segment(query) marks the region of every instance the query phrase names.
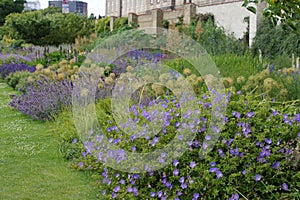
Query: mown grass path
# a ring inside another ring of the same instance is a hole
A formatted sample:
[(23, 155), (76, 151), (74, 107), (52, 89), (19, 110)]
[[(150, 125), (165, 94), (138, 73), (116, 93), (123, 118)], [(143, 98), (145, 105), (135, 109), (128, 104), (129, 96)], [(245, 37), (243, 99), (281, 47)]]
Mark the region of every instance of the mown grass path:
[(15, 92), (4, 83), (0, 83), (0, 200), (5, 200), (46, 199), (56, 200), (60, 199), (65, 200), (72, 199), (95, 199), (95, 192), (92, 187), (91, 183), (84, 174), (72, 170), (68, 168), (68, 164), (59, 156), (57, 144), (53, 136), (47, 130), (46, 124), (41, 122), (35, 121), (8, 106), (10, 99), (9, 94)]

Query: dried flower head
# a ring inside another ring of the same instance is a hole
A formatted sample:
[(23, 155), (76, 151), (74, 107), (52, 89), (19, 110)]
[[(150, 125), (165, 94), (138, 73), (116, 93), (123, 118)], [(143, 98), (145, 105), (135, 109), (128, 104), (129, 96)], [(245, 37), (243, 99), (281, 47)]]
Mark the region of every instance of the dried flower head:
[(105, 70), (108, 71), (112, 70), (111, 69), (111, 67), (109, 66), (105, 66)]
[(126, 69), (127, 72), (129, 72), (133, 70), (133, 67), (131, 66), (127, 66)]
[(109, 76), (110, 77), (113, 79), (117, 76), (113, 73), (110, 73)]
[(114, 80), (110, 77), (106, 77), (105, 79), (105, 83), (108, 84), (113, 84), (114, 82)]
[(39, 71), (43, 69), (45, 67), (41, 64), (37, 64), (36, 66), (36, 70)]
[(222, 78), (222, 82), (223, 82), (225, 88), (228, 88), (232, 86), (233, 82), (233, 80), (229, 77), (224, 77), (226, 78)]
[(239, 84), (243, 84), (245, 81), (246, 80), (244, 76), (241, 76), (237, 77), (237, 83)]
[(153, 85), (152, 83), (151, 89), (152, 87), (152, 91), (153, 89), (157, 95), (163, 94), (164, 93), (164, 89), (162, 85), (155, 83)]
[(166, 83), (171, 77), (169, 73), (164, 73), (160, 75), (159, 78), (160, 82), (162, 83)]
[(186, 67), (183, 71), (183, 74), (188, 75), (192, 74), (191, 73), (191, 70), (187, 68)]

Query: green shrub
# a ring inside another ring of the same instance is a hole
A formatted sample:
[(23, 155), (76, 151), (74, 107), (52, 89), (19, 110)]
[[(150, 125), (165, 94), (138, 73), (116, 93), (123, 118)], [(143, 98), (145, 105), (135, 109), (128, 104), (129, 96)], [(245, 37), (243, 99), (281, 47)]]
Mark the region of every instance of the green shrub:
[(242, 87), (241, 91), (245, 93), (249, 93), (260, 96), (263, 99), (275, 99), (279, 101), (284, 101), (295, 100), (299, 99), (300, 83), (299, 85), (300, 79), (300, 73), (298, 69), (292, 68), (286, 68), (278, 70), (271, 66), (271, 67), (260, 72), (254, 75), (249, 76), (249, 78), (241, 85)]
[(266, 59), (270, 66), (277, 70), (285, 68), (289, 68), (292, 67), (292, 57), (291, 55), (287, 55), (284, 51), (284, 53), (280, 55), (276, 55), (274, 58), (270, 59)]
[(214, 16), (210, 14), (205, 15), (197, 15), (187, 27), (183, 23), (183, 17), (179, 17), (179, 22), (175, 25), (178, 29), (178, 31), (182, 32), (189, 36), (193, 39), (199, 42), (205, 50), (209, 53), (214, 55), (231, 54), (236, 54), (241, 55), (249, 50), (247, 44), (245, 47), (245, 43), (241, 40), (237, 40), (232, 33), (227, 33), (223, 27), (218, 27), (214, 22)]
[(299, 35), (295, 34), (295, 33), (288, 30), (284, 30), (281, 26), (276, 26), (276, 27), (270, 22), (266, 20), (260, 27), (257, 32), (256, 35), (252, 48), (253, 53), (257, 55), (261, 49), (263, 56), (263, 57), (270, 58), (274, 58), (279, 55), (286, 54), (290, 56), (294, 53), (296, 56), (300, 56), (300, 40)]
[(64, 159), (70, 160), (74, 158), (78, 158), (81, 156), (81, 152), (84, 150), (82, 145), (74, 145), (77, 144), (76, 140), (78, 140), (79, 136), (74, 125), (74, 122), (72, 116), (72, 112), (69, 111), (71, 110), (66, 110), (56, 117), (53, 123), (48, 123), (50, 130), (56, 139), (57, 139), (59, 147), (59, 150), (61, 154)]
[[(114, 196), (118, 199), (155, 199), (161, 198), (173, 199), (177, 197), (181, 199), (191, 199), (196, 196), (202, 199), (228, 199), (234, 195), (249, 199), (299, 199), (300, 180), (299, 171), (299, 156), (300, 134), (299, 130), (300, 118), (299, 102), (281, 103), (257, 99), (251, 96), (232, 94), (231, 99), (227, 106), (226, 126), (221, 130), (221, 136), (211, 152), (201, 160), (198, 154), (206, 132), (206, 128), (197, 134), (195, 140), (189, 144), (190, 148), (178, 159), (179, 165), (171, 164), (157, 171), (141, 174), (130, 174), (112, 169), (104, 165), (86, 151), (75, 153), (73, 167), (82, 170), (92, 171), (99, 188), (99, 199), (110, 199)], [(104, 100), (97, 103), (98, 119), (107, 137), (113, 140), (127, 136), (112, 128), (116, 125), (113, 120), (109, 100)], [(77, 136), (70, 115), (66, 118), (59, 118), (53, 132), (63, 135), (68, 135), (64, 141), (69, 143), (67, 152), (81, 150), (84, 146)], [(167, 134), (163, 136), (156, 146), (151, 146), (144, 138), (133, 141), (120, 140), (116, 145), (129, 151), (135, 146), (137, 152), (148, 152), (162, 147), (169, 142), (167, 138), (172, 136), (176, 130), (174, 124), (176, 120), (167, 127)], [(203, 112), (202, 117), (209, 119), (209, 112)], [(63, 124), (66, 120), (66, 125), (59, 126), (58, 124)], [(174, 108), (171, 102), (167, 105)], [(180, 175), (174, 174), (177, 169)], [(150, 198), (151, 192), (156, 195)], [(205, 105), (205, 99), (200, 99)], [(82, 153), (83, 157), (77, 157)], [(181, 196), (177, 195), (180, 190)]]
[(87, 17), (78, 15), (73, 13), (66, 13), (51, 12), (40, 10), (28, 12), (18, 13), (13, 13), (7, 16), (5, 23), (6, 30), (9, 30), (9, 36), (13, 39), (19, 40), (19, 41), (23, 40), (27, 43), (31, 43), (37, 45), (55, 45), (57, 46), (64, 43), (69, 44), (74, 43), (77, 36), (89, 35), (95, 30), (94, 25), (94, 21), (87, 18)]
[(25, 91), (25, 89), (28, 85), (28, 78), (34, 76), (31, 72), (23, 71), (17, 71), (19, 72), (12, 73), (8, 75), (5, 79), (5, 81), (8, 85), (17, 90), (24, 91)]

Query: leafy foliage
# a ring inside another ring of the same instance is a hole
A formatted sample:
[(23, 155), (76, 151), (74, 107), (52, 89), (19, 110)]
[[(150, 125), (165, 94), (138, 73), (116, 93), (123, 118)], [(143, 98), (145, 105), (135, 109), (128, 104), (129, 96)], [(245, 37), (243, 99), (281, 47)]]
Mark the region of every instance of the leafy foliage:
[(29, 85), (28, 78), (33, 76), (33, 74), (27, 71), (17, 71), (17, 72), (9, 74), (5, 79), (5, 82), (14, 89), (15, 89), (19, 91), (25, 92), (26, 87)]
[[(98, 184), (100, 199), (122, 198), (129, 199), (199, 199), (214, 199), (218, 198), (227, 199), (236, 196), (251, 199), (284, 199), (290, 197), (299, 198), (299, 175), (297, 169), (299, 169), (299, 158), (298, 154), (300, 137), (299, 133), (300, 113), (298, 102), (282, 104), (278, 102), (261, 101), (249, 96), (244, 96), (232, 94), (227, 110), (226, 127), (222, 131), (219, 140), (213, 149), (204, 159), (200, 160), (198, 154), (205, 136), (206, 128), (201, 129), (197, 134), (196, 139), (188, 144), (190, 150), (177, 160), (163, 169), (142, 174), (131, 174), (115, 170), (103, 165), (93, 156), (89, 152), (88, 146), (80, 141), (74, 125), (67, 117), (72, 115), (65, 115), (57, 120), (53, 128), (56, 135), (66, 138), (62, 144), (65, 148), (63, 153), (70, 159), (74, 159), (73, 167), (82, 170), (91, 171)], [(130, 151), (147, 152), (163, 146), (176, 128), (172, 123), (166, 127), (166, 134), (158, 135), (160, 141), (155, 143), (153, 139), (123, 140), (119, 129), (115, 129), (115, 124), (112, 120), (110, 104), (110, 100), (102, 100), (96, 105), (99, 116), (98, 120), (103, 127), (106, 137), (111, 138), (111, 142)], [(55, 128), (65, 120), (69, 121), (64, 128)], [(202, 112), (202, 120), (209, 118), (206, 112)], [(170, 101), (166, 104), (175, 109)], [(205, 105), (205, 100), (200, 98), (201, 102)], [(139, 117), (143, 118), (141, 109)]]
[(19, 13), (23, 11), (24, 7), (25, 0), (1, 0), (0, 3), (0, 26), (2, 26), (4, 24), (6, 16), (10, 14), (11, 13)]
[(212, 14), (208, 14), (204, 15), (199, 15), (195, 16), (192, 22), (189, 26), (184, 26), (183, 22), (181, 17), (176, 25), (176, 28), (192, 38), (198, 42), (205, 48), (207, 52), (213, 55), (230, 54), (234, 53), (240, 55), (248, 51), (248, 47), (243, 40), (237, 40), (234, 35), (225, 31), (223, 27), (218, 27), (214, 22), (214, 16)]
[(261, 50), (264, 57), (271, 58), (284, 54), (286, 54), (290, 56), (293, 54), (298, 55), (300, 55), (300, 39), (299, 35), (284, 29), (280, 26), (275, 27), (269, 20), (265, 20), (260, 27), (257, 32), (252, 48), (253, 53), (257, 55), (259, 51), (260, 50)]
[(40, 45), (58, 45), (64, 43), (74, 43), (75, 39), (78, 35), (88, 35), (92, 33), (94, 24), (93, 20), (90, 20), (85, 17), (82, 17), (76, 14), (66, 14), (54, 12), (50, 12), (48, 9), (44, 11), (36, 11), (28, 12), (17, 14), (18, 13), (11, 14), (7, 17), (5, 25), (10, 32), (10, 37), (17, 39), (22, 39), (29, 43)]
[(96, 32), (99, 37), (103, 38), (116, 33), (123, 30), (127, 30), (131, 28), (130, 27), (128, 24), (128, 19), (129, 18), (125, 17), (116, 18), (114, 22), (114, 29), (111, 33), (110, 28), (110, 18), (108, 17), (104, 17), (106, 18), (100, 18), (97, 23), (96, 28)]
[(257, 3), (266, 1), (269, 4), (263, 12), (263, 15), (268, 18), (271, 19), (274, 25), (277, 25), (281, 23), (286, 27), (288, 27), (293, 30), (296, 34), (300, 35), (300, 13), (299, 0), (291, 0), (287, 1), (281, 0), (244, 0), (244, 2), (243, 6), (247, 7), (250, 11), (255, 13), (257, 9), (250, 5), (252, 3)]

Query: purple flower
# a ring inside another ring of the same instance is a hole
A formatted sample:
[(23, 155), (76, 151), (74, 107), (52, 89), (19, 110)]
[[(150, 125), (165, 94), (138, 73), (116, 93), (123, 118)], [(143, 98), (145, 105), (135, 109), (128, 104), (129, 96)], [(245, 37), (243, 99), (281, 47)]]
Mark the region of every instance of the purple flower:
[(198, 140), (195, 140), (193, 145), (196, 147), (200, 147), (201, 144), (200, 143)]
[(159, 157), (159, 163), (163, 164), (165, 161), (162, 157)]
[(275, 161), (272, 165), (273, 168), (277, 170), (279, 168), (280, 164), (280, 162), (278, 160), (276, 163)]
[(79, 168), (83, 168), (84, 164), (83, 162), (79, 162), (78, 165)]
[(128, 189), (127, 187), (127, 192), (129, 192), (129, 193), (133, 192), (133, 188), (129, 187)]
[(239, 153), (239, 150), (236, 146), (236, 149), (230, 149), (230, 154), (233, 156), (237, 155), (238, 157)]
[(273, 111), (272, 115), (275, 116), (279, 114), (278, 110), (274, 110), (276, 111)]
[(283, 183), (282, 186), (283, 190), (288, 191), (289, 189), (287, 184), (285, 183)]
[(282, 140), (283, 139), (279, 139), (276, 144), (278, 146), (281, 144)]
[(150, 198), (151, 196), (152, 198), (156, 196), (156, 193), (155, 192), (151, 192), (150, 194)]
[(116, 193), (120, 190), (120, 186), (116, 186), (113, 191)]
[(226, 155), (224, 154), (222, 149), (218, 149), (218, 152), (221, 158), (222, 157)]
[(181, 196), (182, 194), (183, 193), (179, 190), (176, 192), (177, 196)]
[(176, 167), (179, 163), (178, 159), (177, 161), (176, 159), (173, 163), (174, 166)]
[(138, 189), (135, 187), (133, 188), (134, 196), (138, 196)]
[(181, 186), (182, 189), (186, 189), (187, 188), (187, 184), (186, 183), (182, 183)]
[(252, 111), (250, 112), (249, 112), (245, 115), (249, 118), (252, 118), (250, 117), (254, 116), (254, 112)]
[(232, 194), (232, 196), (227, 200), (238, 200), (239, 199), (239, 195), (237, 194)]
[(216, 173), (217, 179), (222, 178), (220, 177), (224, 177), (223, 176), (222, 172), (218, 170)]
[(107, 185), (110, 185), (111, 184), (111, 180), (109, 180), (111, 179), (107, 180)]
[(210, 168), (209, 172), (210, 170), (210, 172), (214, 172), (218, 171), (218, 168)]
[(261, 142), (257, 141), (255, 143), (256, 146), (260, 146), (261, 144)]
[(203, 147), (202, 145), (203, 149), (207, 149), (208, 148), (208, 144), (205, 142), (203, 142)]
[(242, 173), (244, 176), (246, 174), (246, 170), (243, 170)]
[(207, 135), (205, 136), (205, 140), (209, 141), (210, 139), (211, 141), (211, 136)]
[(184, 183), (185, 179), (184, 177), (181, 177), (179, 181), (180, 183)]
[(197, 163), (196, 165), (196, 162), (192, 161), (191, 163), (190, 161), (190, 167), (192, 168), (196, 167)]
[(154, 137), (152, 142), (151, 145), (154, 146), (155, 146), (158, 141), (159, 141), (158, 137)]
[(267, 138), (264, 139), (264, 140), (267, 144), (271, 144), (272, 142), (272, 140)]
[(199, 193), (194, 193), (193, 195), (193, 199), (195, 199), (195, 200), (199, 198), (200, 194), (199, 196)]
[(120, 184), (125, 184), (125, 180), (123, 179), (121, 179), (120, 182)]
[(179, 174), (179, 170), (177, 169), (176, 168), (173, 172), (174, 177), (175, 176), (178, 176)]
[(233, 110), (232, 115), (239, 119), (240, 117), (240, 113), (236, 111), (234, 111)]
[(157, 195), (160, 199), (162, 197), (163, 193), (162, 191), (158, 191)]
[(262, 177), (260, 176), (262, 175), (256, 174), (254, 177), (255, 181), (260, 181)]
[(116, 198), (117, 196), (117, 194), (113, 192), (112, 194), (112, 198)]
[(169, 189), (171, 189), (173, 185), (172, 184), (171, 182), (168, 182), (164, 185)]
[(216, 166), (216, 162), (211, 162), (210, 165), (212, 167)]
[(135, 174), (131, 177), (134, 179), (137, 179), (141, 177), (137, 174)]

